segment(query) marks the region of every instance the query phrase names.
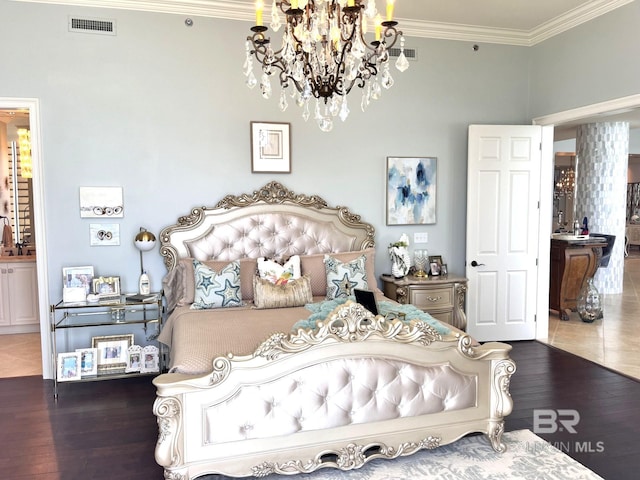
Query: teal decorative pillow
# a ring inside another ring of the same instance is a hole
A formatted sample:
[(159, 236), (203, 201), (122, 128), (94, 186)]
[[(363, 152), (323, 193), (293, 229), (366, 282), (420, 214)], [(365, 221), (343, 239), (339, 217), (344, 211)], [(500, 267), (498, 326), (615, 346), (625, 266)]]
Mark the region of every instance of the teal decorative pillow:
[(355, 259), (348, 262), (343, 262), (325, 253), (324, 260), (327, 283), (327, 291), (326, 296), (327, 300), (331, 300), (350, 296), (354, 288), (368, 290), (366, 266), (366, 255), (362, 255)]
[(205, 265), (201, 262), (197, 260), (193, 260), (195, 279), (195, 288), (194, 301), (190, 308), (193, 309), (210, 309), (217, 308), (234, 307), (244, 305), (241, 299), (240, 276), (240, 264), (237, 260), (232, 262), (217, 271)]

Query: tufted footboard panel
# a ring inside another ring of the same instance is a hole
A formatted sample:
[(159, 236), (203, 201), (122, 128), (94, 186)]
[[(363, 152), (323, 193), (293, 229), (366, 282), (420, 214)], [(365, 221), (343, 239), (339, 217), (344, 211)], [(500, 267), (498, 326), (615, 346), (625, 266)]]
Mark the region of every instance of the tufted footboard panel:
[(450, 365), (420, 366), (387, 359), (373, 358), (355, 358), (334, 360), (305, 368), (285, 377), (261, 385), (245, 386), (230, 398), (205, 409), (207, 430), (205, 442), (209, 444), (224, 443), (250, 439), (276, 437), (300, 432), (409, 417), (467, 408), (475, 406), (477, 395), (477, 375), (468, 375), (455, 371)]

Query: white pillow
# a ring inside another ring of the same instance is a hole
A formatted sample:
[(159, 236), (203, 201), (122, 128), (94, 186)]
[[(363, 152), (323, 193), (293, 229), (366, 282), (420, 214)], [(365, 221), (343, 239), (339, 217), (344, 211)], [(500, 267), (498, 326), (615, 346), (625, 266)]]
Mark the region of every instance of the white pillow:
[(257, 265), (260, 278), (268, 281), (276, 285), (284, 285), (289, 281), (301, 278), (300, 257), (297, 255), (293, 255), (282, 265), (272, 260), (268, 260), (262, 257), (257, 259)]

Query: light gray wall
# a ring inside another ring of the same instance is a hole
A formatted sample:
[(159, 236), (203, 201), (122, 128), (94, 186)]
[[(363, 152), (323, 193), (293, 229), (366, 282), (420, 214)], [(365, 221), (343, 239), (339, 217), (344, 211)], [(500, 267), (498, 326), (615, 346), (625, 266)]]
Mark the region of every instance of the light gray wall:
[(549, 39), (531, 48), (530, 87), (530, 117), (534, 118), (639, 93), (640, 64), (637, 60), (640, 56), (640, 2), (635, 1), (611, 12)]
[[(527, 124), (529, 49), (522, 47), (484, 45), (475, 53), (470, 43), (408, 38), (407, 47), (418, 48), (419, 59), (405, 74), (393, 73), (397, 84), (363, 114), (359, 110), (360, 93), (350, 94), (352, 114), (345, 124), (338, 123), (330, 134), (320, 132), (315, 123), (305, 123), (294, 104), (282, 115), (275, 98), (267, 102), (245, 87), (242, 67), (248, 23), (194, 17), (195, 26), (186, 28), (183, 16), (0, 1), (0, 53), (4, 64), (0, 82), (0, 97), (38, 97), (41, 109), (50, 298), (54, 301), (61, 296), (61, 270), (64, 266), (93, 265), (98, 275), (121, 275), (124, 291), (137, 290), (138, 254), (131, 241), (141, 225), (156, 233), (195, 206), (210, 205), (226, 194), (249, 192), (273, 179), (296, 191), (323, 196), (332, 205), (346, 205), (376, 227), (378, 274), (391, 269), (385, 246), (404, 233), (429, 232), (428, 252), (442, 255), (452, 273), (464, 273), (467, 128), (472, 123)], [(419, 227), (385, 226), (385, 164), (387, 156), (434, 156), (438, 158), (437, 224)], [(123, 186), (125, 217), (119, 220), (122, 245), (115, 247), (90, 247), (89, 224), (97, 222), (79, 217), (78, 192), (79, 186)], [(292, 174), (250, 174), (249, 124), (250, 120), (292, 122)], [(67, 29), (68, 15), (116, 19), (117, 36), (70, 33)], [(165, 270), (158, 252), (144, 254), (154, 289), (158, 289)]]

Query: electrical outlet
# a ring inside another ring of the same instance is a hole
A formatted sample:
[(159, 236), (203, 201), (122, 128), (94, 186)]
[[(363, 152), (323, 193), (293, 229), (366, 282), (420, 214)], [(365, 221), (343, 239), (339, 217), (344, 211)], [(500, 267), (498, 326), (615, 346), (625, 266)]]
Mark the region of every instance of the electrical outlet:
[(428, 243), (428, 233), (426, 232), (417, 232), (419, 233), (414, 233), (414, 243)]

